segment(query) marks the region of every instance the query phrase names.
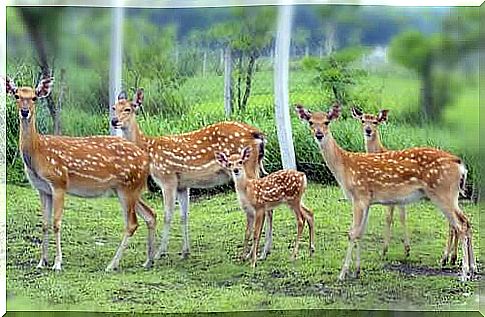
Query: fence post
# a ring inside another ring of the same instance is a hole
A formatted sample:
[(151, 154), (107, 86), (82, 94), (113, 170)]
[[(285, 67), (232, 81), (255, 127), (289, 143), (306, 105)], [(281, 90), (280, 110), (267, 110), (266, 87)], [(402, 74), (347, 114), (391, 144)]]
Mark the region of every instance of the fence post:
[(122, 68), (122, 46), (123, 32), (122, 28), (123, 16), (123, 7), (116, 7), (112, 9), (111, 41), (110, 58), (109, 85), (109, 120), (110, 134), (121, 136), (121, 130), (113, 128), (110, 122), (113, 115), (112, 105), (116, 102), (117, 94), (121, 91)]

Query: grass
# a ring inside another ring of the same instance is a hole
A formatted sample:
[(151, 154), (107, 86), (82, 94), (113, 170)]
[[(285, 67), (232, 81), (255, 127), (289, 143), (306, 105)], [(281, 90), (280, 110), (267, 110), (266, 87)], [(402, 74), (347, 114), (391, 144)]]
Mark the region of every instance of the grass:
[[(361, 278), (338, 283), (337, 279), (347, 244), (347, 233), (352, 219), (349, 202), (337, 202), (341, 195), (340, 189), (311, 183), (305, 197), (305, 203), (314, 210), (316, 222), (316, 255), (310, 259), (308, 249), (308, 233), (305, 229), (299, 259), (292, 263), (289, 258), (296, 231), (293, 215), (283, 206), (274, 213), (274, 248), (267, 260), (259, 262), (254, 272), (248, 264), (239, 260), (244, 228), (244, 216), (237, 206), (235, 193), (231, 192), (192, 202), (190, 225), (192, 254), (188, 260), (181, 260), (177, 253), (182, 247), (178, 215), (174, 217), (171, 235), (170, 256), (157, 262), (152, 270), (141, 269), (145, 254), (146, 227), (141, 224), (123, 258), (121, 272), (105, 274), (104, 269), (110, 260), (121, 238), (122, 220), (116, 198), (112, 197), (89, 200), (69, 197), (66, 201), (62, 240), (64, 257), (63, 271), (57, 274), (49, 270), (36, 270), (41, 236), (39, 202), (36, 192), (29, 187), (7, 185), (7, 306), (8, 310), (31, 309), (178, 312), (311, 308), (408, 309), (478, 309), (478, 281), (463, 283), (457, 279), (458, 267), (440, 270), (438, 262), (446, 239), (447, 225), (442, 215), (428, 202), (424, 201), (409, 207), (408, 224), (411, 240), (411, 256), (405, 259), (401, 241), (402, 229), (396, 218), (388, 258), (384, 259), (380, 256), (385, 208), (379, 206), (373, 207), (363, 245)], [(472, 222), (477, 237), (479, 207), (475, 205), (461, 204)], [(149, 197), (150, 204), (158, 211), (162, 209), (160, 197)], [(51, 237), (50, 250), (50, 264), (53, 260), (54, 243)], [(479, 255), (478, 238), (474, 238), (475, 252)], [(164, 218), (159, 211), (159, 223)]]

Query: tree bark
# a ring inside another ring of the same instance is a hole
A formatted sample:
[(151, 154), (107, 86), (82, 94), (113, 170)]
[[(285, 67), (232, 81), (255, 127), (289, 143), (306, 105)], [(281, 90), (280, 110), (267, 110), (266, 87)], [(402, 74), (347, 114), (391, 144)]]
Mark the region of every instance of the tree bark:
[(246, 80), (245, 91), (243, 96), (242, 105), (242, 110), (244, 111), (246, 107), (250, 94), (251, 90), (252, 78), (253, 76), (255, 63), (257, 59), (258, 55), (258, 53), (253, 51), (250, 55), (249, 57), (249, 61), (247, 70), (246, 75)]
[(224, 105), (225, 115), (227, 118), (231, 116), (233, 108), (232, 91), (231, 86), (232, 88), (232, 65), (231, 48), (228, 44), (224, 51)]
[(332, 23), (328, 23), (325, 27), (325, 50), (326, 56), (330, 55), (336, 48), (336, 36), (335, 38), (336, 32), (336, 28), (334, 24)]
[(241, 108), (242, 100), (241, 91), (241, 87), (243, 68), (243, 54), (240, 50), (238, 58), (238, 72), (237, 77), (238, 75), (237, 82), (237, 96), (238, 110), (242, 109)]

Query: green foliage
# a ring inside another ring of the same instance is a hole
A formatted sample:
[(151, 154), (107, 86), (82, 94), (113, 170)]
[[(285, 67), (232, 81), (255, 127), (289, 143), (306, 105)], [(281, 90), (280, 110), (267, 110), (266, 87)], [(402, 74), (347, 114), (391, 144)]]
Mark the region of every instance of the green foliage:
[[(308, 230), (306, 226), (301, 240), (299, 257), (295, 262), (289, 259), (296, 234), (295, 217), (287, 207), (278, 207), (274, 213), (273, 250), (266, 260), (259, 261), (255, 270), (239, 258), (243, 236), (245, 216), (238, 206), (236, 195), (232, 189), (229, 193), (191, 202), (190, 220), (191, 256), (183, 261), (177, 254), (182, 244), (178, 213), (174, 213), (168, 257), (157, 261), (152, 269), (146, 270), (141, 267), (146, 255), (146, 227), (141, 219), (121, 262), (121, 273), (105, 273), (104, 269), (112, 257), (121, 237), (123, 222), (118, 201), (115, 197), (93, 199), (67, 198), (62, 226), (63, 272), (59, 275), (49, 269), (34, 270), (40, 256), (41, 220), (39, 214), (40, 203), (37, 193), (29, 187), (7, 186), (7, 250), (6, 274), (8, 283), (7, 310), (65, 310), (175, 313), (224, 311), (298, 309), (375, 309), (385, 307), (392, 309), (416, 308), (430, 310), (468, 309), (477, 310), (477, 296), (480, 281), (460, 282), (457, 277), (458, 267), (442, 270), (438, 264), (448, 232), (448, 225), (434, 205), (424, 201), (409, 206), (407, 225), (411, 239), (410, 258), (404, 258), (401, 238), (403, 233), (401, 225), (393, 225), (393, 233), (387, 260), (381, 256), (386, 207), (372, 206), (366, 232), (362, 240), (362, 277), (358, 280), (351, 279), (343, 283), (337, 280), (348, 242), (347, 233), (352, 221), (350, 203), (339, 201), (342, 195), (341, 189), (309, 183), (303, 201), (315, 214), (316, 252), (311, 258), (308, 251)], [(478, 237), (480, 207), (462, 203), (463, 208), (471, 220), (474, 237)], [(159, 195), (145, 198), (148, 204), (156, 209), (161, 220), (161, 199)], [(50, 243), (49, 264), (53, 261), (54, 244)], [(480, 239), (473, 239), (474, 247), (478, 247)], [(158, 221), (157, 229), (161, 230), (163, 221)], [(302, 312), (298, 311), (291, 316), (300, 316)]]
[(305, 58), (302, 63), (303, 67), (307, 70), (316, 71), (317, 74), (314, 80), (314, 83), (326, 91), (332, 93), (334, 98), (345, 104), (351, 102), (352, 98), (350, 90), (351, 88), (359, 83), (361, 79), (367, 76), (367, 72), (351, 64), (364, 54), (365, 49), (358, 47), (353, 47), (340, 51), (320, 60), (313, 58)]

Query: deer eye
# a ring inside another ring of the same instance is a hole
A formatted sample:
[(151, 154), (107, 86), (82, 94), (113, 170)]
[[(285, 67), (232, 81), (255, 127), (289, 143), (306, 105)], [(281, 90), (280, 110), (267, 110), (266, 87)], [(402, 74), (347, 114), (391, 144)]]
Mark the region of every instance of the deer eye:
[(373, 121), (374, 126), (375, 125), (378, 125), (378, 122), (377, 121)]
[(131, 112), (131, 108), (126, 108), (125, 107), (124, 112), (129, 113)]
[(228, 163), (228, 167), (230, 168), (234, 165), (232, 163)]
[(18, 99), (16, 100), (20, 99), (20, 96), (18, 94), (16, 94), (14, 95), (15, 99)]
[(238, 164), (242, 165), (244, 163), (242, 162), (244, 161), (240, 160), (239, 159)]
[(325, 120), (324, 125), (328, 126), (330, 122), (331, 121), (326, 121)]
[(362, 124), (366, 123), (365, 122), (365, 120), (362, 120)]
[(309, 125), (312, 126), (314, 124), (313, 121), (308, 121)]
[(34, 96), (34, 98), (33, 96), (31, 100), (34, 102), (37, 100), (37, 96)]

